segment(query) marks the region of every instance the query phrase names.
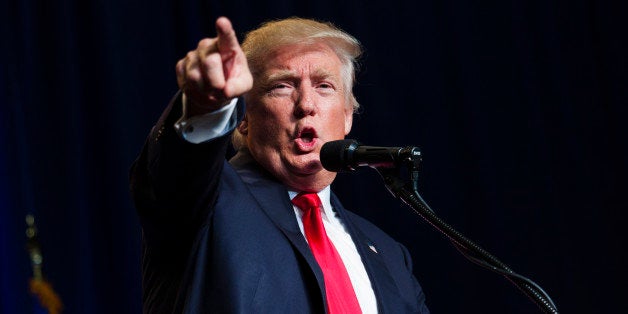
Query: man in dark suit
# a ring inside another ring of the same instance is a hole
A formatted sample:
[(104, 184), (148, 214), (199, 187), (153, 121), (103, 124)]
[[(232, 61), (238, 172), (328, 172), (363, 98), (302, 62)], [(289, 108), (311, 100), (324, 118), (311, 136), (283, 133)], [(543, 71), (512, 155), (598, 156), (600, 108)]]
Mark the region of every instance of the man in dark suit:
[[(220, 18), (216, 21), (217, 37), (203, 40), (177, 64), (177, 77), (181, 92), (176, 95), (152, 131), (131, 172), (131, 188), (143, 229), (143, 300), (145, 313), (428, 313), (423, 292), (412, 274), (410, 257), (406, 249), (369, 222), (344, 209), (329, 187), (336, 175), (320, 166), (319, 151), (325, 142), (344, 138), (351, 129), (353, 112), (358, 105), (352, 93), (354, 63), (360, 52), (358, 40), (329, 24), (296, 18), (268, 23), (248, 34), (241, 48), (229, 19)], [(225, 156), (234, 129), (233, 142), (239, 152), (227, 163)]]

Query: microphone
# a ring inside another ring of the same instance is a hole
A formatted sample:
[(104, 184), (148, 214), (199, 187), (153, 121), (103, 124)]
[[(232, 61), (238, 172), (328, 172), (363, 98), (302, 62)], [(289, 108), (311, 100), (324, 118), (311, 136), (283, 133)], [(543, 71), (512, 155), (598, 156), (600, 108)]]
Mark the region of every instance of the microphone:
[(368, 166), (374, 168), (393, 168), (403, 161), (411, 161), (420, 160), (421, 153), (418, 147), (409, 146), (407, 147), (378, 147), (361, 145), (356, 141), (349, 138), (344, 140), (330, 141), (323, 145), (320, 152), (320, 159), (323, 167), (329, 171), (337, 172), (342, 171), (352, 171), (361, 166)]

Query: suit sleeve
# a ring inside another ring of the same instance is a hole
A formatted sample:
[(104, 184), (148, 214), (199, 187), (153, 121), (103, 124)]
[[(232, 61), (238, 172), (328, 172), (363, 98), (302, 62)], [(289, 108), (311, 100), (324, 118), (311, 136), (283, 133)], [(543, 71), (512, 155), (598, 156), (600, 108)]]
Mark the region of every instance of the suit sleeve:
[[(195, 230), (208, 214), (216, 198), (216, 192), (233, 128), (225, 134), (210, 141), (198, 144), (189, 143), (180, 137), (174, 129), (175, 122), (181, 116), (182, 110), (181, 98), (182, 94), (178, 92), (151, 131), (139, 156), (132, 166), (130, 174), (130, 186), (131, 194), (140, 217), (145, 239), (150, 246), (155, 241), (160, 245), (167, 244), (173, 237), (173, 231), (182, 236)], [(239, 100), (237, 110), (239, 122), (244, 111), (243, 101)]]
[[(152, 129), (139, 156), (132, 166), (130, 172), (130, 191), (142, 225), (142, 275), (144, 313), (171, 313), (179, 292), (179, 288), (198, 229), (211, 219), (212, 209), (217, 197), (217, 191), (232, 130), (212, 140), (198, 144), (189, 143), (180, 137), (174, 128), (175, 121), (180, 118), (182, 113), (181, 93), (177, 93), (157, 123)], [(238, 123), (244, 114), (244, 104), (240, 98), (236, 110)]]

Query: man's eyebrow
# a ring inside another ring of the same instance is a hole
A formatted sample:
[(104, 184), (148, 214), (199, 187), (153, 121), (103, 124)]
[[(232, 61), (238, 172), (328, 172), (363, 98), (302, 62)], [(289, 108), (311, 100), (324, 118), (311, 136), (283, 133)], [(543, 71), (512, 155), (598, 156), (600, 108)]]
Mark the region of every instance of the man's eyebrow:
[(335, 79), (337, 77), (334, 74), (324, 69), (318, 69), (314, 71), (315, 72), (311, 75), (315, 78), (320, 79), (326, 79), (331, 78)]
[(292, 79), (296, 78), (297, 74), (292, 71), (288, 70), (281, 70), (276, 72), (269, 75), (264, 80), (265, 82), (269, 82), (285, 80)]
[[(285, 80), (289, 80), (298, 79), (298, 75), (294, 71), (288, 70), (280, 70), (276, 72), (269, 75), (263, 81), (266, 83)], [(334, 78), (337, 77), (330, 72), (326, 70), (322, 69), (316, 69), (310, 76), (315, 79), (321, 79)]]

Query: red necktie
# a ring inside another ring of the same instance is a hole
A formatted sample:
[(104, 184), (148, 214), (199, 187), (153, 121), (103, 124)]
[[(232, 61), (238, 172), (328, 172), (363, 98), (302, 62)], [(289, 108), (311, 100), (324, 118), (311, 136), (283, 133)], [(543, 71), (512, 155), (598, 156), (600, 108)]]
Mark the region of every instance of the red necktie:
[(303, 222), (304, 232), (312, 252), (323, 272), (327, 300), (328, 310), (329, 314), (362, 313), (351, 282), (345, 267), (338, 253), (327, 235), (321, 219), (321, 201), (316, 193), (299, 193), (291, 202), (303, 211)]

